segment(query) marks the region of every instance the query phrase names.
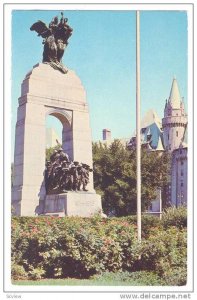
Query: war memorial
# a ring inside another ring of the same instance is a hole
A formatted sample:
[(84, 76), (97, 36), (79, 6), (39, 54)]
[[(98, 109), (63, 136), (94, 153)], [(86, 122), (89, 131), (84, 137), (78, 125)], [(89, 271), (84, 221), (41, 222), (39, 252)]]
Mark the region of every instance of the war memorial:
[[(62, 58), (73, 30), (68, 24), (68, 19), (61, 14), (61, 18), (54, 17), (48, 27), (43, 21), (38, 21), (31, 26), (30, 30), (35, 31), (42, 37), (44, 46), (42, 63), (36, 64), (31, 71), (27, 73), (21, 85), (21, 95), (18, 101), (17, 121), (16, 125), (15, 136), (14, 171), (15, 175), (12, 190), (12, 207), (13, 215), (22, 216), (48, 215), (61, 216), (78, 216), (89, 217), (102, 211), (101, 198), (94, 190), (93, 181), (92, 156), (92, 141), (88, 105), (86, 99), (86, 92), (82, 84), (80, 79), (73, 70), (67, 69), (62, 62)], [(49, 114), (59, 119), (62, 124), (62, 146), (51, 155), (50, 160), (46, 161), (45, 136), (45, 120)]]

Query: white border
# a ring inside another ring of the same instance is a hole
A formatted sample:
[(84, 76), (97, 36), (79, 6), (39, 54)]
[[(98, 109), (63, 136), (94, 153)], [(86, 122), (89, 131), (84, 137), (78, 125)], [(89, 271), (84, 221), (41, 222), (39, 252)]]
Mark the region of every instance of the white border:
[[(7, 178), (10, 178), (11, 146), (11, 142), (10, 138), (11, 134), (11, 122), (10, 118), (11, 114), (11, 41), (11, 11), (14, 9), (35, 10), (33, 9), (46, 10), (128, 10), (186, 10), (188, 13), (188, 69), (188, 114), (189, 118), (188, 129), (189, 127), (188, 148), (188, 174), (193, 174), (193, 164), (192, 160), (193, 146), (192, 136), (193, 130), (193, 51), (193, 23), (192, 6), (188, 4), (171, 4), (167, 6), (166, 4), (128, 4), (122, 5), (104, 4), (73, 4), (69, 5), (63, 4), (58, 4), (54, 5), (48, 4), (37, 4), (14, 4), (5, 6), (5, 41), (4, 45), (5, 53), (4, 61), (5, 69), (4, 79), (5, 85), (5, 96), (4, 100), (5, 110), (5, 124), (4, 122), (5, 134), (4, 145), (6, 145), (5, 158), (5, 172), (4, 177), (6, 181), (5, 184), (4, 196), (5, 212), (4, 225), (6, 229), (5, 240), (5, 279), (5, 290), (18, 292), (33, 291), (42, 291), (46, 292), (53, 291), (61, 292), (70, 291), (98, 291), (137, 292), (149, 291), (154, 292), (160, 291), (167, 292), (184, 292), (192, 290), (193, 275), (192, 274), (193, 265), (192, 256), (193, 247), (189, 247), (188, 260), (188, 281), (187, 286), (179, 287), (127, 287), (123, 286), (119, 287), (116, 286), (112, 287), (73, 286), (43, 286), (13, 286), (10, 281), (10, 246), (11, 242), (10, 235), (10, 213), (11, 205), (9, 200), (11, 195), (10, 182)], [(193, 212), (193, 193), (193, 182), (192, 177), (188, 177), (188, 211)], [(190, 215), (188, 223), (188, 245), (193, 245), (193, 221)]]

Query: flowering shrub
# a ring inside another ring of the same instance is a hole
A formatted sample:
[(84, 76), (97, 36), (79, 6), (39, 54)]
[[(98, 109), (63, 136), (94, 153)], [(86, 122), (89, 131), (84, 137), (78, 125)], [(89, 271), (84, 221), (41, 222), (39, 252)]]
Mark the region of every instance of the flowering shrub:
[(162, 227), (162, 223), (159, 219), (146, 216), (142, 218), (143, 239), (141, 245), (137, 241), (137, 229), (135, 217), (114, 218), (103, 219), (98, 216), (91, 218), (70, 217), (60, 218), (42, 216), (38, 217), (14, 217), (12, 220), (12, 264), (13, 262), (12, 275), (13, 279), (27, 278), (31, 279), (76, 277), (77, 278), (88, 278), (93, 275), (108, 272), (132, 272), (141, 271), (145, 272), (150, 271), (160, 278), (162, 282), (168, 285), (183, 285), (186, 281), (186, 261), (187, 257), (186, 252), (186, 229), (177, 227), (170, 226), (166, 229)]
[[(118, 220), (106, 221), (100, 218), (86, 219), (74, 217), (68, 218), (39, 217), (34, 218), (14, 217), (12, 223), (12, 259), (15, 264), (23, 266), (29, 277), (39, 273), (39, 276), (48, 278), (53, 277), (63, 277), (67, 276), (71, 277), (86, 278), (94, 274), (104, 271), (116, 271), (128, 266), (132, 267), (136, 258), (136, 254), (132, 250), (137, 248), (136, 232), (135, 227), (124, 221)], [(32, 269), (36, 269), (35, 273)]]
[(181, 229), (174, 227), (169, 228), (169, 229), (161, 231), (157, 231), (146, 240), (142, 242), (141, 252), (140, 269), (143, 270), (150, 270), (154, 271), (164, 280), (167, 285), (186, 285), (187, 255), (187, 234), (186, 229)]
[[(155, 230), (161, 230), (162, 228), (162, 224), (159, 218), (157, 217), (152, 216), (148, 215), (143, 215), (141, 220), (142, 222), (142, 238), (146, 238), (153, 232), (155, 232)], [(127, 221), (129, 224), (133, 224), (137, 229), (136, 223), (137, 225), (137, 216), (127, 216), (120, 219)]]

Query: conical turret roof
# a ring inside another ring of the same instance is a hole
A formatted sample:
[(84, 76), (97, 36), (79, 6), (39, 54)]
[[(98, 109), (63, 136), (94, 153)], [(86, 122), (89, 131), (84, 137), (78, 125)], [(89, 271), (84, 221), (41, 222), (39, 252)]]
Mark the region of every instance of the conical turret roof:
[(172, 108), (177, 109), (181, 108), (180, 107), (181, 102), (181, 98), (178, 85), (176, 78), (173, 78), (171, 89), (170, 93), (169, 100), (170, 103)]

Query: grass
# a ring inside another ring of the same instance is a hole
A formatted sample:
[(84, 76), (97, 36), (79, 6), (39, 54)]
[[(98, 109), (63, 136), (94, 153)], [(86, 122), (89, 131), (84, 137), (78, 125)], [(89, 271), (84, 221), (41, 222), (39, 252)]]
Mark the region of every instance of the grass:
[(96, 275), (88, 279), (77, 279), (73, 278), (57, 279), (52, 279), (30, 280), (13, 280), (11, 284), (18, 285), (36, 285), (65, 286), (142, 286), (146, 286), (150, 285), (159, 286), (163, 285), (161, 280), (155, 274), (151, 272), (136, 272), (132, 273), (128, 272), (121, 272), (113, 273), (107, 272), (100, 275)]
[(142, 285), (135, 281), (127, 282), (118, 281), (120, 282), (104, 281), (99, 281), (88, 279), (74, 279), (68, 278), (70, 279), (49, 279), (35, 280), (37, 281), (31, 280), (26, 280), (12, 281), (12, 284), (17, 285), (28, 285), (33, 286), (31, 285), (58, 286), (124, 286), (135, 286)]

